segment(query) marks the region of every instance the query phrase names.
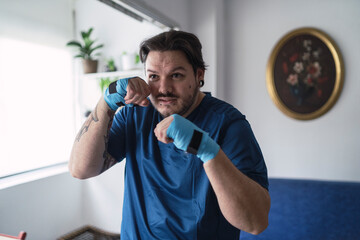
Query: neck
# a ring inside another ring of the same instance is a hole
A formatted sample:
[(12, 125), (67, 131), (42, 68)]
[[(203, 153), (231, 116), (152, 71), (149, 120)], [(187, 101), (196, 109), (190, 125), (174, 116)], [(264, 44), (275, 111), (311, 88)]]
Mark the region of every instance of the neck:
[(186, 118), (186, 117), (190, 115), (192, 111), (196, 109), (199, 105), (204, 97), (205, 97), (205, 94), (203, 92), (199, 91), (198, 92), (196, 98), (193, 105), (192, 105), (186, 113), (182, 115), (182, 116)]

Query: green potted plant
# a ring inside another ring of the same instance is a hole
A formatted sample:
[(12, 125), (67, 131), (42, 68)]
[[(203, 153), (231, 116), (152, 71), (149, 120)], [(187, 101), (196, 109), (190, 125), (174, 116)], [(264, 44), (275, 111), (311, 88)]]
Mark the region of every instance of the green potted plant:
[(96, 40), (91, 40), (90, 36), (93, 30), (94, 29), (90, 27), (88, 31), (81, 31), (81, 35), (83, 42), (83, 44), (78, 41), (74, 40), (67, 42), (67, 46), (77, 47), (79, 51), (79, 53), (73, 57), (78, 58), (82, 58), (84, 73), (92, 73), (97, 72), (98, 60), (95, 60), (94, 57), (99, 55), (99, 53), (94, 53), (94, 51), (104, 46), (105, 45), (101, 44), (94, 46), (94, 44)]
[(111, 59), (108, 59), (106, 64), (105, 67), (105, 72), (113, 72), (117, 70), (117, 68), (115, 64), (115, 62), (113, 58), (109, 58)]

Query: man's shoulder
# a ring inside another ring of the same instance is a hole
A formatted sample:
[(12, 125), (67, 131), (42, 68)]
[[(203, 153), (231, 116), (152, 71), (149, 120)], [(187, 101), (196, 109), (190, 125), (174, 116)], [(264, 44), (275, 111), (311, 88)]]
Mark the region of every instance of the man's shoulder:
[(207, 94), (204, 99), (203, 105), (201, 106), (203, 111), (205, 111), (210, 114), (214, 117), (218, 116), (223, 118), (224, 117), (229, 120), (240, 119), (245, 119), (245, 116), (235, 107), (231, 104), (225, 101), (212, 96), (208, 94)]

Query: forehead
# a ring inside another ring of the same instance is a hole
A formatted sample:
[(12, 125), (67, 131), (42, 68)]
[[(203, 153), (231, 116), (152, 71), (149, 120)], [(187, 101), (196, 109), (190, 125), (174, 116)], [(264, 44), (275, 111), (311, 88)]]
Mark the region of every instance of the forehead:
[(180, 67), (182, 67), (186, 69), (190, 67), (191, 69), (191, 66), (187, 59), (185, 54), (181, 51), (150, 51), (147, 57), (145, 64), (146, 70), (151, 70), (156, 71), (170, 69)]

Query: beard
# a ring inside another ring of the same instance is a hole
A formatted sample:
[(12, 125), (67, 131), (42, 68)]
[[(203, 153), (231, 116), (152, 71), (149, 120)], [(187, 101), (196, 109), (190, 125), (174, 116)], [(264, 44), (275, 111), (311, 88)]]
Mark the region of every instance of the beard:
[[(167, 93), (161, 93), (155, 96), (156, 97), (150, 96), (150, 100), (155, 109), (165, 118), (173, 114), (177, 114), (181, 116), (182, 116), (188, 112), (191, 107), (195, 104), (197, 97), (199, 93), (199, 89), (195, 87), (196, 88), (193, 88), (192, 92), (186, 96), (181, 97), (176, 95), (169, 92)], [(160, 97), (165, 97), (176, 98), (176, 102), (173, 104), (168, 105), (170, 106), (164, 106), (160, 103), (158, 99)]]

